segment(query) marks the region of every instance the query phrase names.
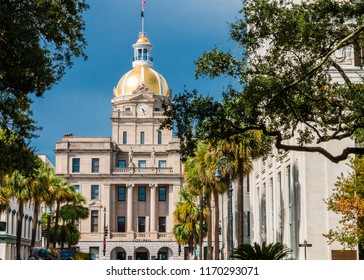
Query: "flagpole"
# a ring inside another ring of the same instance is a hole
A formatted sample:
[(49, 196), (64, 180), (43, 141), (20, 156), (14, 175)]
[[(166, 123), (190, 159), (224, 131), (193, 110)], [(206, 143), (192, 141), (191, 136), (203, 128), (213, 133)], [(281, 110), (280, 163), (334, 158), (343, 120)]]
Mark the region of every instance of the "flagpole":
[(142, 0), (142, 10), (141, 14), (142, 18), (142, 35), (144, 35), (144, 8), (145, 0)]

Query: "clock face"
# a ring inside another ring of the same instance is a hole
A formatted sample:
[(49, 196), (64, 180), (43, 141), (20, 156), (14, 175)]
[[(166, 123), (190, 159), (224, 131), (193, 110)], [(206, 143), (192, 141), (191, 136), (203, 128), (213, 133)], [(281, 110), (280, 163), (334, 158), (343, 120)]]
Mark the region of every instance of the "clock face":
[(146, 104), (138, 104), (137, 109), (138, 114), (142, 115), (146, 115), (148, 111), (148, 107), (150, 107)]

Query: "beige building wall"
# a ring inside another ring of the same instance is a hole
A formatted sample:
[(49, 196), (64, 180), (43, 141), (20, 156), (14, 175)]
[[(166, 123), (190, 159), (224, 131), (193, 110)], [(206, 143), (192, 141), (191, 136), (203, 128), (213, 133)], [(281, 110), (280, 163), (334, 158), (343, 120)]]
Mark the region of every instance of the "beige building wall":
[[(179, 190), (183, 183), (183, 167), (180, 160), (178, 140), (173, 138), (172, 131), (168, 130), (159, 131), (160, 122), (163, 117), (162, 102), (171, 102), (170, 92), (163, 77), (152, 69), (153, 64), (150, 54), (152, 48), (148, 39), (142, 34), (133, 46), (135, 55), (144, 50), (148, 52), (148, 57), (134, 56), (133, 69), (122, 77), (114, 90), (111, 121), (112, 133), (111, 137), (78, 137), (71, 135), (66, 135), (56, 143), (56, 174), (66, 178), (86, 199), (90, 214), (88, 219), (80, 221), (79, 226), (81, 239), (78, 245), (81, 251), (89, 253), (96, 259), (183, 259), (185, 255), (181, 252), (172, 232), (174, 223), (173, 214), (179, 198)], [(108, 231), (104, 239), (104, 235), (106, 226)]]

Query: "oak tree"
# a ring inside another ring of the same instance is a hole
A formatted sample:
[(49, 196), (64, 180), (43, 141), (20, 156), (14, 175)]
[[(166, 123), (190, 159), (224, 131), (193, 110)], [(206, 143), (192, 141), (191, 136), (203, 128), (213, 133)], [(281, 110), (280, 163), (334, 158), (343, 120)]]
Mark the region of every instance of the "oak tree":
[(0, 0), (0, 124), (1, 128), (16, 131), (24, 138), (31, 138), (36, 127), (34, 122), (31, 118), (32, 114), (30, 108), (32, 95), (40, 97), (64, 76), (66, 69), (72, 66), (73, 58), (78, 57), (86, 58), (84, 51), (86, 43), (83, 32), (85, 28), (82, 13), (89, 7), (85, 0), (64, 0), (60, 1), (46, 0)]
[[(221, 102), (195, 93), (182, 93), (169, 108), (180, 110), (175, 113), (167, 111), (167, 115), (176, 121), (178, 136), (182, 136), (183, 149), (193, 145), (193, 138), (197, 136), (224, 139), (243, 134), (249, 130), (259, 130), (272, 139), (278, 149), (314, 152), (321, 153), (333, 162), (345, 160), (351, 153), (364, 154), (364, 148), (354, 146), (345, 147), (340, 154), (332, 154), (320, 144), (355, 137), (360, 143), (364, 125), (364, 86), (362, 78), (347, 67), (343, 67), (338, 57), (349, 62), (359, 70), (363, 64), (364, 48), (364, 3), (357, 1), (322, 0), (310, 1), (266, 0), (244, 0), (240, 17), (230, 24), (230, 36), (236, 43), (236, 51), (225, 51), (216, 47), (210, 51), (204, 52), (196, 62), (196, 77), (215, 78), (219, 76), (232, 77), (238, 81), (239, 88), (228, 86)], [(296, 144), (287, 144), (286, 139), (295, 139)], [(186, 128), (187, 123), (192, 124), (193, 128)]]

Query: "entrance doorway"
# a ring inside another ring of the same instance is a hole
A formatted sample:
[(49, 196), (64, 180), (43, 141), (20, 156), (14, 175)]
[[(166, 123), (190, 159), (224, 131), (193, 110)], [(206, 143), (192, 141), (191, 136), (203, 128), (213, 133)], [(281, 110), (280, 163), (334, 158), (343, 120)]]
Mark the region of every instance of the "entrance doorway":
[(117, 255), (116, 259), (119, 260), (126, 260), (126, 253), (123, 251), (119, 251), (121, 252), (117, 252), (116, 255)]
[(137, 252), (135, 253), (136, 255), (136, 260), (148, 260), (148, 252)]
[(165, 252), (159, 252), (158, 255), (158, 260), (167, 260), (167, 253)]

